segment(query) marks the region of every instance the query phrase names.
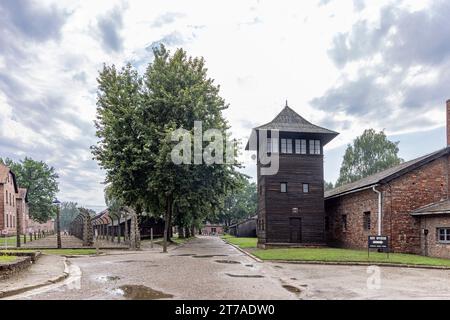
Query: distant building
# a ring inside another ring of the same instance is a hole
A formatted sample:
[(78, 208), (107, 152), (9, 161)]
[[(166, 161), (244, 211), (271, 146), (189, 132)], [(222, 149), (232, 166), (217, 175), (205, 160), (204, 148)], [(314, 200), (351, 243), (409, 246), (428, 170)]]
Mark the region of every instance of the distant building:
[(222, 224), (216, 224), (206, 223), (201, 229), (201, 234), (204, 235), (220, 235), (224, 234), (224, 228)]
[(54, 220), (50, 220), (45, 223), (40, 223), (29, 218), (28, 198), (27, 189), (18, 187), (15, 175), (7, 166), (0, 164), (0, 230), (6, 230), (9, 235), (21, 234), (38, 231), (54, 231)]
[(251, 217), (229, 226), (229, 234), (238, 237), (256, 237), (257, 235), (257, 220), (258, 216), (256, 215), (252, 217)]
[(19, 188), (18, 191), (19, 191), (17, 195), (16, 194), (17, 214), (17, 223), (19, 228), (19, 233), (24, 234), (26, 233), (27, 227), (29, 223), (29, 215), (28, 204), (27, 189), (23, 188)]

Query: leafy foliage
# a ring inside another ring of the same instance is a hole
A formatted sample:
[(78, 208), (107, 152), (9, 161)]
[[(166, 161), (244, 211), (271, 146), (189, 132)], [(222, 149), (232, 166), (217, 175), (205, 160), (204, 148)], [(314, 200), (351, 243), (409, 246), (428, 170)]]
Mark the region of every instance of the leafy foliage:
[(373, 129), (366, 129), (363, 134), (355, 139), (352, 146), (348, 144), (341, 167), (339, 179), (336, 183), (336, 186), (340, 186), (344, 184), (352, 182), (368, 176), (402, 163), (402, 159), (398, 157), (398, 142), (390, 142), (383, 131), (377, 132)]
[(77, 216), (79, 214), (78, 205), (76, 202), (62, 202), (61, 205), (60, 218), (60, 222), (61, 230), (68, 230), (70, 226), (70, 224)]
[(228, 195), (225, 199), (224, 207), (218, 217), (218, 221), (225, 223), (225, 225), (230, 225), (241, 220), (248, 218), (257, 214), (257, 187), (255, 183), (250, 181), (245, 177), (241, 186), (232, 193)]
[[(111, 186), (110, 193), (126, 205), (135, 209), (137, 213), (149, 212), (157, 216), (164, 215), (167, 233), (174, 216), (181, 225), (191, 225), (218, 211), (223, 204), (225, 196), (239, 185), (242, 176), (235, 170), (238, 164), (198, 164), (174, 164), (171, 159), (171, 153), (175, 144), (171, 139), (172, 132), (180, 128), (187, 130), (191, 140), (195, 136), (194, 121), (202, 121), (203, 131), (213, 128), (223, 132), (223, 140), (227, 138), (228, 125), (221, 112), (228, 107), (219, 95), (219, 87), (213, 84), (213, 80), (207, 77), (203, 58), (189, 58), (184, 50), (178, 49), (172, 56), (163, 46), (154, 49), (154, 61), (148, 67), (143, 78), (129, 65), (118, 71), (113, 67), (104, 67), (98, 78), (97, 136), (101, 139), (93, 149), (94, 156), (106, 171), (106, 182)], [(202, 143), (206, 148), (207, 142)]]
[(327, 191), (333, 189), (334, 187), (333, 183), (331, 182), (324, 181), (324, 191)]

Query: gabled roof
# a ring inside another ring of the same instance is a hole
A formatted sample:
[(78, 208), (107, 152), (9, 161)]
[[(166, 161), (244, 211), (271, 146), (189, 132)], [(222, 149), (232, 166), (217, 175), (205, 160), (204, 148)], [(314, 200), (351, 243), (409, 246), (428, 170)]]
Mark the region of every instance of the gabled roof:
[[(259, 130), (277, 130), (281, 132), (306, 133), (313, 134), (317, 134), (322, 136), (322, 144), (325, 145), (338, 135), (339, 133), (313, 124), (308, 121), (301, 116), (288, 106), (286, 105), (280, 113), (270, 122), (252, 129), (252, 135), (251, 139), (255, 137), (255, 132)], [(249, 148), (249, 143), (247, 143), (246, 150), (250, 149)]]
[(373, 186), (377, 184), (384, 183), (388, 182), (413, 170), (428, 163), (445, 155), (450, 154), (450, 146), (445, 148), (437, 151), (409, 161), (405, 162), (401, 164), (372, 175), (354, 182), (333, 189), (325, 192), (325, 199), (336, 197), (343, 194), (356, 191)]
[(258, 219), (258, 215), (253, 215), (255, 216), (252, 216), (242, 220), (230, 225), (229, 228), (234, 227), (249, 221), (252, 220), (256, 220)]
[(450, 214), (450, 199), (447, 199), (434, 203), (428, 205), (417, 209), (411, 212), (411, 215), (415, 216), (428, 215)]
[(337, 136), (338, 133), (321, 127), (313, 124), (309, 122), (301, 116), (288, 106), (285, 106), (283, 110), (270, 122), (261, 126), (255, 128), (253, 129), (260, 130), (277, 130), (290, 132), (313, 133), (327, 134)]
[(0, 184), (5, 184), (7, 181), (8, 175), (10, 172), (13, 178), (13, 182), (16, 194), (17, 192), (18, 194), (18, 188), (15, 175), (10, 169), (10, 168), (0, 163)]
[(19, 188), (19, 192), (18, 193), (17, 198), (22, 199), (26, 200), (24, 201), (27, 202), (28, 202), (28, 199), (27, 194), (28, 196), (27, 189), (25, 188)]

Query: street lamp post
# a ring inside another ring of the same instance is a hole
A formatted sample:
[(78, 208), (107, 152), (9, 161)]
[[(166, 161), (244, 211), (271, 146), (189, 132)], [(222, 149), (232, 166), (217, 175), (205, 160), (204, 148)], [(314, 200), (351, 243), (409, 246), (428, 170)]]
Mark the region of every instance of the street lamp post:
[(53, 202), (53, 203), (56, 207), (56, 224), (57, 242), (57, 248), (60, 249), (62, 248), (61, 242), (60, 225), (60, 206), (61, 202), (57, 199), (55, 197), (55, 199)]

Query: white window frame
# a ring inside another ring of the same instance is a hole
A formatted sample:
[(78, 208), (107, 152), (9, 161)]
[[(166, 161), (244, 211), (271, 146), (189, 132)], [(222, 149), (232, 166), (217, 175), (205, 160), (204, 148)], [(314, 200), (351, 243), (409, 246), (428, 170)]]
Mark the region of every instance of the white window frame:
[(321, 153), (321, 144), (320, 140), (309, 140), (310, 154), (315, 155), (320, 155)]
[[(280, 193), (287, 193), (288, 191), (288, 184), (285, 182), (281, 182), (280, 185)], [(283, 185), (284, 187), (284, 192), (283, 189)]]
[[(308, 183), (302, 183), (302, 191), (305, 195), (306, 194), (310, 193), (310, 184)], [(305, 186), (307, 190), (305, 193), (305, 188)]]
[[(438, 243), (441, 243), (450, 244), (450, 227), (440, 227), (438, 228), (437, 229), (437, 239)], [(444, 240), (441, 240), (441, 231), (443, 231)]]

